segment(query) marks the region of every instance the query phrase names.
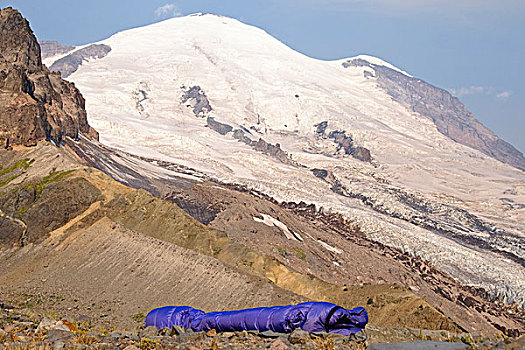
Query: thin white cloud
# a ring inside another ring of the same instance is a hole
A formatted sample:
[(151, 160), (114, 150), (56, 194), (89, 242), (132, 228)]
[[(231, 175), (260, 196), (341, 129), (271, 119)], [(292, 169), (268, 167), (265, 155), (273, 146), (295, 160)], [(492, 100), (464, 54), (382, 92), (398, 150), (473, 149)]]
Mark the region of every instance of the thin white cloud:
[(511, 96), (512, 92), (508, 91), (503, 91), (503, 92), (496, 94), (496, 98), (501, 99), (499, 100), (505, 101)]
[(462, 87), (458, 89), (450, 89), (451, 92), (455, 95), (459, 97), (464, 97), (462, 96), (481, 94), (487, 91), (486, 90), (485, 88), (481, 86), (470, 86), (468, 87)]
[(157, 19), (164, 19), (181, 16), (182, 14), (180, 10), (176, 4), (172, 3), (168, 3), (164, 5), (159, 7), (155, 10), (155, 15)]
[(492, 96), (496, 98), (501, 101), (505, 102), (512, 94), (512, 92), (506, 90), (502, 91), (501, 89), (497, 89), (493, 87), (489, 87), (477, 86), (473, 85), (468, 87), (463, 87), (456, 89), (448, 89), (452, 94), (460, 98), (465, 96), (480, 95)]

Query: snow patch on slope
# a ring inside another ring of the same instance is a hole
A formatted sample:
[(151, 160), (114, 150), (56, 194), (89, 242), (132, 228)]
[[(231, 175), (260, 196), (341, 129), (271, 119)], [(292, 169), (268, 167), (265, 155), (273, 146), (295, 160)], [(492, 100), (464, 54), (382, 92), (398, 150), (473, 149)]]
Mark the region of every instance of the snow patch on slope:
[(320, 243), (323, 247), (329, 251), (330, 251), (337, 254), (341, 254), (344, 252), (341, 249), (334, 247), (323, 241), (319, 239), (318, 238), (318, 243)]
[(253, 217), (253, 221), (259, 222), (271, 227), (275, 226), (276, 227), (280, 229), (284, 234), (286, 238), (290, 240), (303, 241), (302, 237), (299, 234), (291, 232), (285, 224), (278, 220), (268, 215), (264, 214), (259, 214), (264, 218), (262, 219), (261, 219), (257, 217)]

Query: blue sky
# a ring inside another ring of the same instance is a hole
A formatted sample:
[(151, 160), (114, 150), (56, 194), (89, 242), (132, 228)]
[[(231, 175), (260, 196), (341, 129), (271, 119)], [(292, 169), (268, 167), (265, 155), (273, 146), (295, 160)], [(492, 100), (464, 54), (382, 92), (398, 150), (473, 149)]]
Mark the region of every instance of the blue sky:
[(0, 0), (0, 7), (12, 6), (18, 9), (29, 19), (37, 37), (73, 45), (101, 40), (121, 30), (144, 25), (168, 18), (197, 12), (216, 13), (236, 18), (246, 23), (258, 26), (296, 50), (313, 57), (325, 59), (337, 59), (364, 53), (380, 57), (428, 82), (451, 91), (461, 99), (480, 121), (523, 152), (525, 146), (525, 0), (264, 0), (178, 0), (44, 0)]

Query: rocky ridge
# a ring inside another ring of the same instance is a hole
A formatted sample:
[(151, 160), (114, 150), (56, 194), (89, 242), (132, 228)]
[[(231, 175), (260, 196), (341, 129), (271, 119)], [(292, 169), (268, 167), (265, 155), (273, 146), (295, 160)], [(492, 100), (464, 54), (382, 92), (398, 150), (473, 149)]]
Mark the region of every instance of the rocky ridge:
[(0, 11), (0, 104), (2, 108), (0, 112), (0, 144), (6, 147), (17, 145), (34, 146), (40, 140), (49, 140), (58, 145), (62, 143), (63, 139), (67, 136), (77, 139), (80, 133), (97, 138), (97, 133), (88, 125), (84, 99), (73, 83), (67, 82), (60, 78), (60, 74), (52, 73), (42, 64), (40, 47), (27, 22), (18, 11), (11, 8), (5, 8)]
[(100, 44), (93, 44), (75, 51), (57, 60), (51, 65), (49, 69), (54, 72), (60, 72), (62, 77), (65, 78), (69, 77), (72, 74), (77, 71), (84, 61), (91, 59), (96, 59), (104, 57), (112, 50), (108, 45)]
[(49, 57), (66, 54), (74, 49), (75, 49), (75, 47), (62, 44), (56, 41), (42, 40), (39, 43), (41, 50), (41, 55), (43, 60)]

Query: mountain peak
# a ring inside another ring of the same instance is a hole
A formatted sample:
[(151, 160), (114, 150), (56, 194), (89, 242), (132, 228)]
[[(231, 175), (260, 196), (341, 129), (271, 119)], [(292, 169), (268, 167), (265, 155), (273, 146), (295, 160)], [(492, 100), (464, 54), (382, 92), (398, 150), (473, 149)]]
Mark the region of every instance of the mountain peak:
[(60, 144), (65, 136), (77, 138), (80, 132), (96, 138), (96, 133), (88, 124), (82, 96), (72, 83), (62, 80), (59, 74), (50, 73), (42, 63), (40, 47), (28, 23), (17, 10), (10, 8), (0, 10), (0, 106), (0, 144), (6, 147), (19, 144), (29, 146), (35, 145), (39, 140), (46, 139)]
[(18, 66), (24, 66), (30, 71), (36, 71), (42, 68), (40, 49), (36, 39), (31, 29), (28, 21), (15, 9), (8, 7), (0, 10), (0, 52), (2, 55), (2, 61), (7, 64)]

